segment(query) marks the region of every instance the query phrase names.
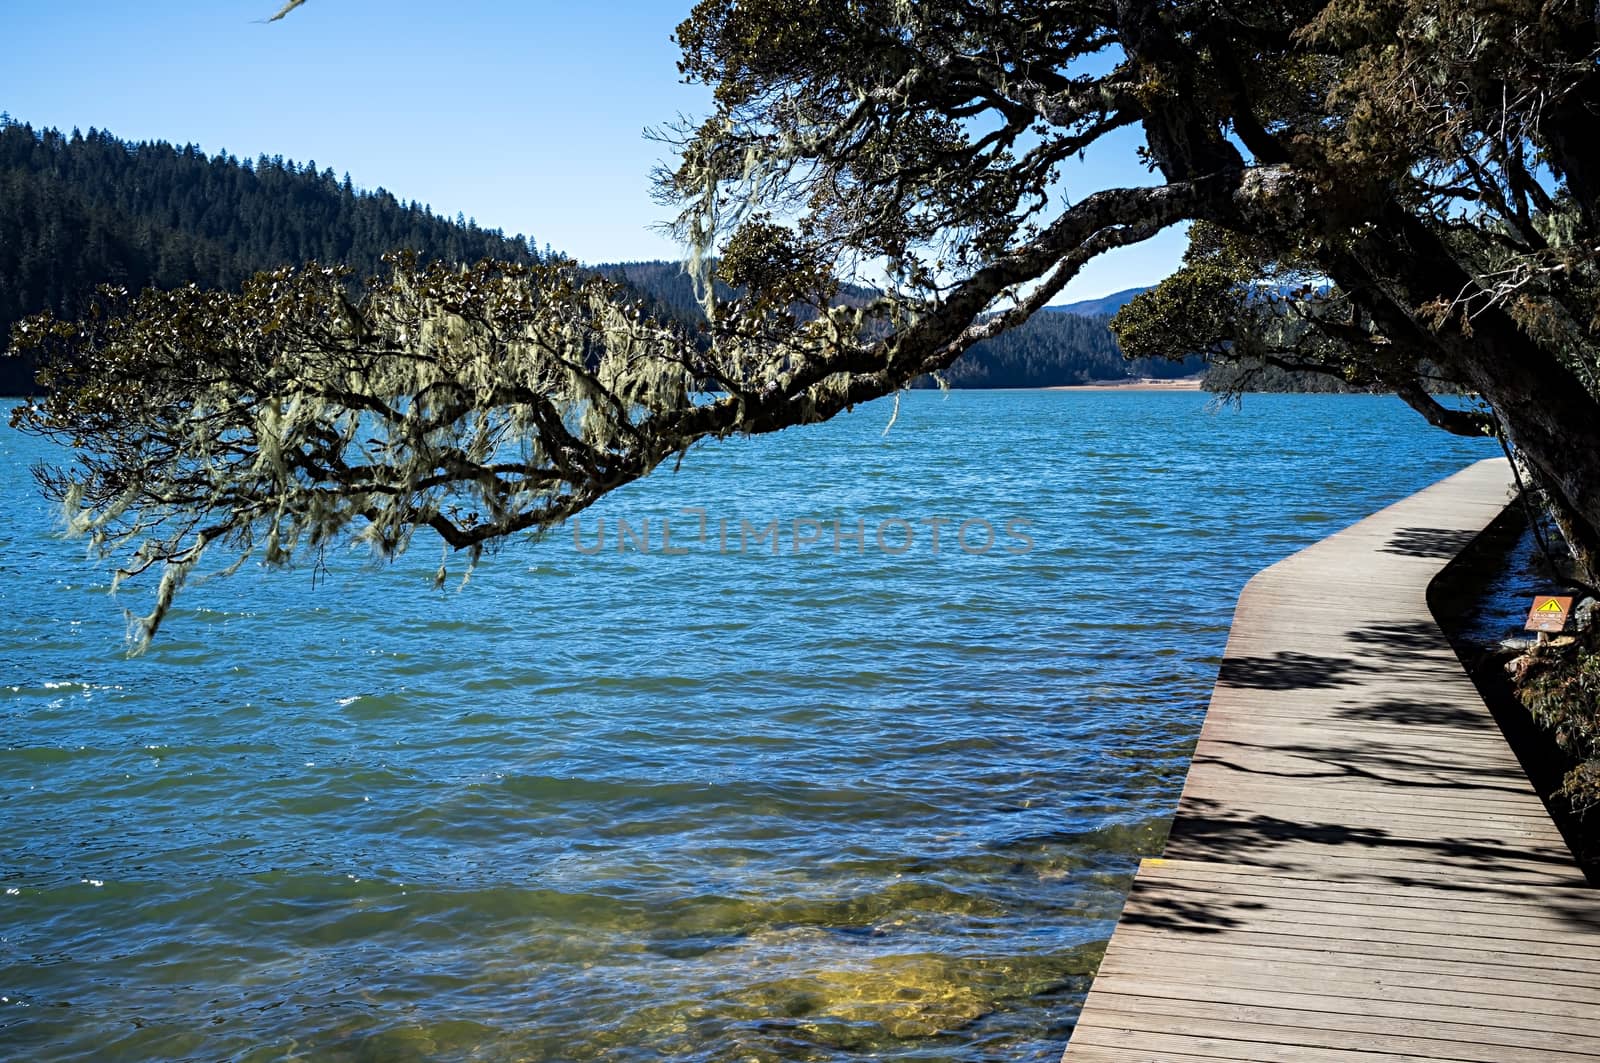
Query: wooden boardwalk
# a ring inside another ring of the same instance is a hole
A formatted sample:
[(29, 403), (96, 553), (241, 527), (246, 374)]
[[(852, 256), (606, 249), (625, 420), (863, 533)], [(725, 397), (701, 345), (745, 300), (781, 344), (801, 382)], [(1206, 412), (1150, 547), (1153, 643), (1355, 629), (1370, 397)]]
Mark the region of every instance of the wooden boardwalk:
[(1600, 1061), (1600, 891), (1590, 889), (1429, 610), (1425, 594), (1432, 577), (1505, 507), (1509, 470), (1497, 460), (1479, 463), (1258, 574), (1241, 595), (1222, 667), (1164, 856), (1143, 862), (1065, 1055), (1064, 1063), (1244, 1061)]

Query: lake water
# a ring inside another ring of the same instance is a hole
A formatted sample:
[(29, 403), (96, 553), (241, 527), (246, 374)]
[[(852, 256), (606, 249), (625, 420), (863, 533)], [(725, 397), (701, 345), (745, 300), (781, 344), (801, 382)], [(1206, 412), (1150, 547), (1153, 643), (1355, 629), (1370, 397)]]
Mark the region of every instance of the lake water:
[[(36, 1060), (1052, 1060), (1061, 1052), (1139, 857), (1160, 851), (1241, 585), (1255, 570), (1497, 449), (1441, 435), (1393, 400), (1358, 396), (1261, 396), (1216, 413), (1195, 393), (912, 393), (886, 436), (890, 406), (876, 403), (827, 425), (709, 447), (586, 514), (579, 539), (516, 544), (488, 560), (465, 589), (430, 590), (440, 552), (427, 540), (393, 567), (340, 554), (323, 574), (251, 570), (188, 591), (146, 657), (124, 656), (122, 608), (142, 606), (148, 586), (105, 595), (106, 573), (51, 533), (53, 515), (22, 470), (45, 453), (39, 442), (0, 430), (0, 887), (0, 1057)], [(617, 525), (650, 519), (649, 551), (616, 552)], [(781, 541), (739, 542), (740, 525), (781, 521)], [(660, 552), (663, 517), (676, 552)]]

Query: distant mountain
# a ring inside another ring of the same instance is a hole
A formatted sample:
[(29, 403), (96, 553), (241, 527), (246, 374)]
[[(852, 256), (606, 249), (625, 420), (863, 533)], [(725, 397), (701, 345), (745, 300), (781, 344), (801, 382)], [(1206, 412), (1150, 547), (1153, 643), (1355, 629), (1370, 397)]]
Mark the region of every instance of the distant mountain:
[[(370, 192), (354, 188), (348, 176), (276, 156), (241, 160), (222, 152), (210, 157), (194, 145), (122, 141), (106, 131), (37, 131), (0, 114), (0, 350), (7, 346), (12, 324), (46, 308), (68, 318), (80, 312), (96, 286), (112, 282), (134, 290), (196, 283), (207, 288), (235, 288), (256, 271), (313, 260), (352, 266), (361, 276), (377, 271), (384, 253), (410, 247), (426, 260), (473, 261), (486, 257), (531, 263), (540, 257), (530, 238), (484, 229), (459, 215), (453, 222), (414, 202), (404, 202), (382, 188)], [(33, 367), (23, 359), (0, 357), (0, 394), (21, 395), (33, 389)]]
[[(1096, 315), (1073, 313), (1062, 307), (1052, 307), (994, 339), (974, 346), (943, 374), (949, 386), (957, 388), (1020, 388), (1056, 386), (1143, 376), (1169, 378), (1193, 375), (1204, 368), (1199, 358), (1174, 363), (1163, 360), (1126, 361), (1106, 323), (1106, 311)], [(647, 308), (693, 327), (704, 321), (692, 282), (679, 262), (652, 261), (604, 264), (593, 267), (597, 272), (628, 283), (644, 295)], [(1145, 289), (1134, 289), (1080, 305), (1108, 305), (1120, 299), (1123, 303)], [(849, 301), (869, 299), (873, 294), (870, 289), (846, 286), (842, 296)], [(732, 299), (738, 293), (719, 285), (718, 296)], [(923, 378), (917, 387), (936, 387), (933, 378)]]
[[(1040, 388), (1144, 377), (1168, 379), (1195, 375), (1204, 369), (1204, 360), (1197, 357), (1175, 362), (1159, 359), (1126, 360), (1104, 316), (1038, 312), (1024, 323), (971, 348), (942, 375), (952, 388)], [(936, 383), (928, 378), (918, 384), (929, 388)]]
[(1090, 317), (1101, 316), (1112, 316), (1135, 297), (1150, 290), (1150, 286), (1127, 289), (1098, 298), (1071, 303), (1047, 306), (1045, 310), (1051, 313), (1073, 314)]

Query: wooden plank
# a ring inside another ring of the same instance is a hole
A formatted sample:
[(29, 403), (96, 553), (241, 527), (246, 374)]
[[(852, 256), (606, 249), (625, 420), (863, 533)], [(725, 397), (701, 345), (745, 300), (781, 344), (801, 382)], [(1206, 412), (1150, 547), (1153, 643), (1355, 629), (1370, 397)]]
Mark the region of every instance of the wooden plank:
[(1107, 1048), (1085, 1044), (1078, 1047), (1073, 1054), (1074, 1063), (1215, 1063), (1215, 1057), (1168, 1053), (1158, 1056), (1154, 1054), (1129, 1048)]
[[(1121, 1017), (1113, 1014), (1103, 1023), (1075, 1028), (1067, 1052), (1072, 1053), (1077, 1046), (1099, 1049), (1108, 1047), (1138, 1053), (1134, 1058), (1158, 1063), (1187, 1056), (1197, 1056), (1208, 1061), (1222, 1060), (1237, 1063), (1349, 1063), (1358, 1058), (1361, 1063), (1413, 1063), (1420, 1059), (1454, 1059), (1433, 1054), (1424, 1055), (1406, 1054), (1391, 1050), (1364, 1053), (1357, 1058), (1342, 1050), (1284, 1043), (1276, 1033), (1270, 1031), (1268, 1040), (1252, 1039), (1248, 1036), (1221, 1037), (1147, 1030), (1137, 1023), (1118, 1023)], [(1075, 1062), (1078, 1056), (1069, 1054), (1067, 1058)]]
[[(1212, 897), (1237, 901), (1244, 907), (1262, 906), (1295, 914), (1334, 913), (1361, 920), (1369, 913), (1381, 913), (1390, 918), (1426, 918), (1442, 911), (1438, 899), (1412, 898), (1409, 891), (1344, 892), (1310, 889), (1286, 890), (1246, 879), (1209, 880), (1191, 872), (1173, 884), (1181, 894), (1163, 893), (1164, 881), (1150, 878), (1141, 883), (1140, 898), (1147, 902), (1192, 899), (1194, 903), (1204, 903)], [(1569, 941), (1575, 921), (1542, 905), (1519, 905), (1484, 896), (1477, 904), (1472, 897), (1456, 894), (1449, 899), (1448, 919), (1465, 927), (1516, 928), (1556, 934)]]
[[(1186, 978), (1228, 978), (1236, 973), (1278, 969), (1317, 970), (1325, 984), (1360, 985), (1371, 976), (1400, 985), (1456, 983), (1481, 989), (1493, 985), (1496, 992), (1516, 997), (1539, 996), (1593, 1013), (1600, 1001), (1600, 986), (1578, 974), (1555, 982), (1542, 973), (1526, 969), (1502, 970), (1492, 964), (1429, 957), (1425, 960), (1402, 956), (1361, 956), (1303, 948), (1274, 948), (1253, 943), (1234, 945), (1225, 941), (1153, 941), (1130, 934), (1124, 943), (1106, 950), (1106, 962), (1112, 970), (1143, 970), (1158, 960), (1149, 957), (1165, 956), (1166, 970), (1181, 970)], [(1574, 980), (1588, 985), (1570, 985)]]
[[(1590, 925), (1600, 930), (1600, 910), (1595, 910), (1596, 891), (1587, 885), (1575, 888), (1541, 884), (1533, 886), (1514, 883), (1488, 882), (1444, 886), (1418, 885), (1401, 891), (1391, 890), (1387, 896), (1417, 900), (1436, 905), (1448, 905), (1476, 900), (1495, 905), (1572, 912), (1583, 910), (1588, 912)], [(1277, 875), (1258, 867), (1220, 862), (1193, 862), (1162, 857), (1143, 860), (1137, 874), (1139, 878), (1175, 877), (1187, 881), (1211, 879), (1229, 882), (1234, 889), (1246, 882), (1284, 890), (1314, 889), (1371, 895), (1369, 884)]]
[(1560, 835), (1542, 807), (1537, 812), (1522, 801), (1478, 803), (1467, 797), (1455, 798), (1440, 794), (1401, 794), (1361, 785), (1321, 786), (1309, 792), (1293, 787), (1264, 785), (1246, 780), (1229, 780), (1229, 784), (1217, 783), (1206, 773), (1193, 773), (1183, 795), (1188, 800), (1237, 800), (1242, 808), (1245, 801), (1265, 800), (1283, 809), (1333, 811), (1367, 811), (1484, 825), (1501, 822)]
[(1418, 539), (1461, 543), (1490, 523), (1507, 501), (1505, 463), (1484, 461), (1256, 575), (1241, 594), (1220, 672), (1163, 857), (1143, 862), (1067, 1049), (1065, 1063), (1272, 1061), (1291, 1063), (1440, 1059), (1501, 1063), (1600, 1063), (1600, 894), (1585, 883), (1536, 793), (1427, 609), (1427, 586), (1449, 559), (1413, 548)]
[(1457, 865), (1444, 853), (1386, 858), (1324, 852), (1333, 846), (1310, 839), (1294, 849), (1285, 844), (1253, 844), (1241, 837), (1229, 847), (1222, 838), (1201, 840), (1177, 834), (1176, 829), (1169, 839), (1167, 851), (1177, 857), (1199, 859), (1215, 858), (1226, 852), (1230, 859), (1247, 858), (1263, 867), (1302, 874), (1316, 873), (1397, 884), (1505, 881), (1531, 885), (1544, 884), (1580, 886), (1586, 881), (1575, 865), (1565, 871), (1550, 863), (1516, 860), (1484, 861), (1476, 852)]
[(1270, 794), (1240, 793), (1230, 801), (1186, 795), (1177, 812), (1180, 817), (1203, 820), (1214, 815), (1238, 821), (1302, 825), (1307, 836), (1319, 827), (1348, 834), (1353, 845), (1368, 837), (1376, 844), (1395, 846), (1410, 842), (1435, 842), (1442, 839), (1503, 849), (1509, 844), (1532, 856), (1536, 851), (1540, 862), (1553, 858), (1567, 862), (1571, 857), (1554, 827), (1525, 816), (1521, 818), (1484, 813), (1479, 817), (1443, 814), (1430, 810), (1408, 809), (1404, 806), (1375, 807), (1369, 802), (1347, 802), (1336, 805), (1287, 805), (1273, 801)]
[[(1363, 1054), (1398, 1052), (1426, 1058), (1492, 1063), (1594, 1063), (1600, 1049), (1586, 1050), (1591, 1041), (1557, 1047), (1525, 1047), (1438, 1036), (1441, 1027), (1370, 1018), (1363, 1029), (1344, 1030), (1327, 1015), (1310, 1016), (1275, 1013), (1273, 1009), (1218, 1007), (1202, 1003), (1189, 1005), (1171, 1001), (1148, 1002), (1132, 1011), (1119, 1007), (1120, 1001), (1109, 1001), (1101, 1007), (1110, 1023), (1124, 1027), (1195, 1037), (1226, 1038)], [(1148, 1010), (1159, 1004), (1161, 1011)]]
[[(1305, 716), (1228, 707), (1219, 712), (1214, 706), (1208, 713), (1205, 728), (1206, 737), (1217, 739), (1226, 737), (1278, 744), (1288, 744), (1304, 738), (1310, 731), (1341, 746), (1381, 741), (1425, 739), (1432, 753), (1482, 758), (1495, 772), (1516, 763), (1506, 747), (1503, 734), (1496, 728), (1492, 730), (1386, 721), (1381, 718), (1382, 710), (1377, 703), (1369, 711), (1372, 718), (1341, 718), (1337, 716), (1308, 720)], [(1346, 702), (1345, 711), (1353, 711)]]
[(1465, 758), (1450, 760), (1432, 756), (1419, 750), (1415, 761), (1400, 759), (1404, 752), (1391, 743), (1384, 748), (1334, 743), (1315, 744), (1307, 737), (1297, 744), (1272, 744), (1203, 733), (1193, 761), (1197, 765), (1211, 765), (1243, 773), (1299, 783), (1310, 788), (1345, 777), (1357, 777), (1367, 782), (1422, 791), (1459, 792), (1520, 805), (1539, 800), (1520, 772), (1513, 773), (1507, 765), (1486, 764), (1482, 771), (1475, 771)]
[(1215, 1063), (1215, 1057), (1169, 1053), (1158, 1055), (1129, 1048), (1108, 1048), (1084, 1044), (1078, 1047), (1073, 1056), (1075, 1063)]
[[(1216, 907), (1220, 916), (1235, 911), (1248, 916), (1252, 927), (1281, 923), (1304, 927), (1346, 927), (1369, 931), (1407, 932), (1483, 942), (1493, 938), (1515, 942), (1539, 942), (1572, 947), (1572, 926), (1557, 918), (1518, 918), (1512, 915), (1395, 907), (1377, 903), (1365, 904), (1287, 901), (1280, 895), (1238, 892), (1224, 894), (1183, 888), (1166, 888), (1147, 882), (1123, 914), (1122, 919), (1147, 922), (1152, 918), (1171, 918), (1174, 908)], [(1394, 933), (1384, 933), (1385, 940), (1399, 940)], [(1577, 947), (1581, 959), (1586, 955), (1582, 942)]]
[(1183, 801), (1227, 801), (1234, 794), (1249, 798), (1280, 799), (1283, 808), (1349, 808), (1357, 810), (1381, 811), (1410, 809), (1419, 815), (1434, 811), (1442, 818), (1520, 817), (1536, 822), (1541, 814), (1548, 825), (1548, 814), (1519, 799), (1465, 795), (1446, 797), (1436, 793), (1407, 791), (1374, 796), (1373, 787), (1378, 784), (1368, 780), (1328, 783), (1302, 789), (1262, 784), (1259, 780), (1229, 774), (1206, 765), (1195, 765), (1190, 774), (1196, 785), (1184, 792)]
[[(1377, 962), (1390, 957), (1439, 964), (1454, 962), (1499, 969), (1500, 976), (1524, 981), (1539, 980), (1600, 990), (1600, 970), (1594, 969), (1587, 956), (1553, 955), (1526, 947), (1511, 950), (1496, 942), (1479, 943), (1466, 939), (1453, 943), (1418, 935), (1409, 940), (1378, 940), (1351, 928), (1307, 928), (1302, 932), (1290, 932), (1271, 924), (1250, 924), (1225, 930), (1228, 945), (1340, 956), (1347, 962)], [(1136, 923), (1119, 924), (1118, 933), (1125, 933), (1131, 940), (1157, 949), (1188, 936), (1201, 940), (1224, 937), (1224, 932), (1199, 930), (1186, 933), (1183, 927), (1147, 928)]]
[[(1336, 992), (1341, 1000), (1434, 1005), (1465, 1008), (1514, 1009), (1518, 1016), (1547, 1016), (1555, 1020), (1550, 1028), (1564, 1028), (1566, 1019), (1581, 1024), (1585, 1031), (1594, 1029), (1593, 1011), (1586, 1003), (1565, 1000), (1539, 992), (1541, 983), (1487, 982), (1480, 978), (1462, 978), (1436, 974), (1382, 971), (1359, 968), (1330, 969), (1316, 962), (1265, 962), (1258, 959), (1253, 962), (1210, 967), (1203, 982), (1185, 980), (1182, 984), (1195, 999), (1202, 999), (1214, 991), (1242, 990), (1259, 994), (1263, 1000), (1281, 994), (1323, 995)], [(1143, 953), (1124, 950), (1108, 956), (1101, 966), (1101, 975), (1119, 975), (1148, 988), (1173, 978), (1176, 969), (1170, 957), (1158, 961)]]
[[(1525, 816), (1451, 814), (1400, 807), (1372, 807), (1370, 803), (1334, 800), (1313, 806), (1301, 804), (1288, 805), (1273, 801), (1270, 794), (1250, 792), (1236, 794), (1228, 804), (1231, 814), (1258, 820), (1333, 826), (1352, 831), (1381, 831), (1390, 839), (1426, 840), (1445, 836), (1491, 844), (1511, 840), (1528, 851), (1562, 854), (1566, 852), (1560, 833), (1552, 827)], [(1205, 815), (1214, 799), (1196, 799), (1190, 794), (1179, 807), (1178, 815)]]
[(1369, 998), (1346, 998), (1331, 994), (1266, 992), (1143, 980), (1136, 995), (1103, 990), (1098, 998), (1100, 1005), (1133, 1012), (1147, 1006), (1167, 1014), (1239, 1020), (1332, 1031), (1426, 1036), (1432, 1039), (1517, 1048), (1600, 1054), (1600, 1040), (1591, 1017), (1531, 1015), (1483, 1005), (1471, 1006), (1430, 1005)]
[(1107, 951), (1107, 957), (1123, 950), (1141, 950), (1168, 957), (1168, 964), (1202, 972), (1233, 969), (1258, 963), (1311, 963), (1326, 969), (1328, 978), (1349, 978), (1348, 972), (1391, 972), (1398, 975), (1438, 975), (1472, 980), (1480, 986), (1533, 985), (1549, 992), (1552, 998), (1592, 1006), (1600, 993), (1600, 980), (1593, 971), (1563, 969), (1553, 979), (1548, 972), (1536, 968), (1504, 967), (1480, 955), (1424, 953), (1420, 956), (1403, 950), (1355, 950), (1346, 943), (1329, 943), (1332, 947), (1322, 947), (1313, 941), (1269, 937), (1247, 940), (1231, 935), (1227, 938), (1150, 933), (1132, 927), (1119, 930)]

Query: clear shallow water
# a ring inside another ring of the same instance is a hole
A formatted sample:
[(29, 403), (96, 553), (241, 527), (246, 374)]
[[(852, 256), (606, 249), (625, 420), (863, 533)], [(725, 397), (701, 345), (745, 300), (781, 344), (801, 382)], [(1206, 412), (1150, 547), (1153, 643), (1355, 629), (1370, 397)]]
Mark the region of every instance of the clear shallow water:
[[(332, 557), (330, 575), (250, 571), (188, 591), (147, 657), (123, 657), (121, 609), (142, 606), (141, 587), (112, 600), (78, 545), (51, 538), (52, 516), (21, 470), (44, 454), (37, 442), (0, 430), (0, 958), (0, 1058), (88, 1060), (1054, 1060), (1064, 1044), (1138, 858), (1160, 850), (1240, 586), (1257, 569), (1495, 449), (1441, 435), (1393, 400), (1352, 396), (1263, 396), (1214, 415), (1196, 393), (912, 393), (888, 437), (881, 403), (826, 425), (694, 451), (681, 470), (622, 492), (583, 520), (584, 546), (593, 548), (598, 513), (611, 534), (606, 553), (584, 556), (566, 533), (489, 558), (466, 590), (430, 591), (439, 553), (426, 541), (395, 567)], [(807, 517), (867, 522), (867, 550), (821, 545), (718, 554), (714, 540), (679, 555), (614, 551), (616, 520), (672, 517), (684, 505), (755, 525)], [(877, 523), (938, 517), (1031, 520), (1032, 552), (973, 554), (931, 546), (926, 523), (904, 555), (876, 548)]]

